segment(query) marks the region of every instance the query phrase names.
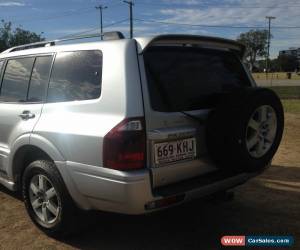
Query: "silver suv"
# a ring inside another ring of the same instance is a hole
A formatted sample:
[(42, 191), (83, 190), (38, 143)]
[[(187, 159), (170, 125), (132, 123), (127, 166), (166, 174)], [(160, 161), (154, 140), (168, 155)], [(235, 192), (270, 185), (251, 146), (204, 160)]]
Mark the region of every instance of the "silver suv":
[(198, 198), (230, 189), (245, 182), (264, 170), (270, 163), (280, 143), (284, 120), (281, 102), (270, 89), (257, 88), (254, 81), (241, 62), (245, 50), (244, 46), (234, 41), (219, 38), (185, 35), (164, 35), (148, 38), (124, 39), (120, 33), (104, 34), (104, 41), (75, 44), (65, 44), (57, 45), (57, 41), (45, 42), (15, 47), (0, 54), (1, 83), (0, 104), (0, 182), (10, 190), (21, 191), (28, 214), (36, 225), (45, 232), (53, 235), (65, 232), (74, 225), (77, 207), (84, 210), (100, 210), (128, 214), (142, 214), (159, 210)]

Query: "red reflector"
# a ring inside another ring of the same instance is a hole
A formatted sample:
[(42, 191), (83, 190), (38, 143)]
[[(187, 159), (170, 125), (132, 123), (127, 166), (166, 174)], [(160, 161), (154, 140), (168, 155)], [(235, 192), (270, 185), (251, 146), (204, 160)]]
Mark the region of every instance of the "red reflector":
[(120, 170), (127, 170), (140, 169), (145, 167), (145, 155), (146, 145), (145, 131), (144, 118), (138, 117), (140, 118), (135, 118), (125, 119), (115, 127), (104, 137), (103, 146), (103, 159), (104, 167)]
[(120, 160), (127, 160), (136, 161), (140, 161), (144, 160), (144, 153), (142, 152), (138, 152), (136, 153), (126, 153), (122, 155), (122, 154), (118, 157), (120, 157)]

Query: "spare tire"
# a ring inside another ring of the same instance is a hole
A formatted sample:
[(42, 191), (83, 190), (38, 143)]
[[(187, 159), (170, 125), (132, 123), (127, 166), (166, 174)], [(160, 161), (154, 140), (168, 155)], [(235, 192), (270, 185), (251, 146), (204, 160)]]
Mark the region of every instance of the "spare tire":
[(210, 155), (219, 168), (241, 172), (255, 172), (264, 169), (272, 159), (278, 148), (282, 137), (284, 125), (284, 114), (282, 105), (280, 99), (272, 90), (264, 88), (247, 88), (241, 90), (233, 91), (222, 96), (219, 101), (216, 108), (210, 113), (207, 124), (207, 147)]

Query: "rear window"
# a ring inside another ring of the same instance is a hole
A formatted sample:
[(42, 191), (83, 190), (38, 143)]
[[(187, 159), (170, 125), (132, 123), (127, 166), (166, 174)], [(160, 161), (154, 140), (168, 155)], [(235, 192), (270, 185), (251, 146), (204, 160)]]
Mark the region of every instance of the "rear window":
[(62, 52), (58, 53), (55, 59), (50, 81), (47, 102), (60, 102), (95, 99), (100, 96), (101, 89), (102, 67), (102, 53), (99, 51), (78, 51), (74, 52)]
[(232, 52), (209, 49), (205, 49), (186, 47), (154, 47), (145, 52), (144, 58), (152, 109), (161, 112), (170, 112), (208, 108), (213, 108), (221, 94), (236, 88), (242, 88), (251, 84), (241, 63), (236, 55)]

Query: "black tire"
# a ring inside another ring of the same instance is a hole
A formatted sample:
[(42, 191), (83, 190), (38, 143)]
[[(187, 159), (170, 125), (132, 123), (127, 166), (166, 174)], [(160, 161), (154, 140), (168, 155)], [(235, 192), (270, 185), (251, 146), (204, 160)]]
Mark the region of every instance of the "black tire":
[[(221, 98), (215, 110), (210, 113), (207, 124), (207, 145), (209, 153), (219, 168), (239, 172), (256, 172), (265, 168), (270, 163), (278, 148), (282, 137), (284, 125), (284, 114), (282, 105), (280, 99), (272, 90), (264, 88), (246, 88), (246, 89), (235, 91), (225, 95)], [(248, 123), (256, 109), (265, 105), (272, 107), (277, 117), (277, 128), (275, 138), (268, 151), (260, 157), (253, 157), (247, 148), (246, 137)]]
[[(48, 235), (52, 237), (62, 237), (74, 232), (74, 218), (77, 211), (75, 205), (66, 188), (62, 178), (55, 165), (53, 162), (44, 160), (38, 160), (33, 162), (25, 169), (22, 180), (22, 194), (26, 209), (31, 219), (39, 229), (40, 229)], [(29, 190), (30, 188), (30, 183), (33, 178), (38, 175), (46, 177), (50, 181), (52, 185), (55, 189), (59, 202), (58, 201), (59, 212), (56, 220), (52, 224), (45, 223), (41, 220), (34, 210), (30, 198)]]

